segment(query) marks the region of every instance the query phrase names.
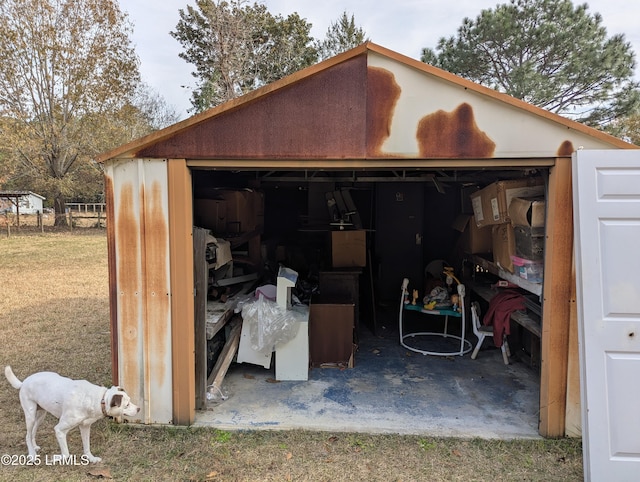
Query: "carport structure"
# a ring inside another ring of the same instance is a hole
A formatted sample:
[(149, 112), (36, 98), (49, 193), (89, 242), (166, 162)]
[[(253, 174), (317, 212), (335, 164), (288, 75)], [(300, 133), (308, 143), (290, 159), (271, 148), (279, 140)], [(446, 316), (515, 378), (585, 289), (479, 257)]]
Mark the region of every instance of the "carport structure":
[[(547, 209), (545, 236), (544, 282), (540, 288), (541, 324), (540, 349), (540, 434), (549, 437), (580, 434), (580, 409), (573, 245), (571, 154), (577, 149), (630, 149), (636, 146), (376, 45), (366, 44), (99, 156), (105, 168), (109, 262), (113, 377), (141, 402), (140, 422), (189, 425), (195, 420), (197, 386), (195, 352), (201, 334), (195, 333), (194, 268), (193, 239), (195, 197), (211, 188), (234, 186), (265, 189), (265, 233), (279, 230), (285, 221), (273, 221), (278, 229), (269, 229), (269, 205), (291, 205), (303, 191), (312, 210), (311, 192), (323, 192), (325, 185), (365, 188), (371, 196), (371, 217), (379, 221), (375, 228), (380, 273), (392, 265), (423, 267), (422, 259), (435, 258), (454, 241), (449, 225), (461, 210), (471, 188), (479, 188), (496, 180), (538, 176), (544, 179)], [(385, 260), (384, 231), (385, 193), (419, 185), (419, 204), (429, 206), (428, 243), (419, 243), (422, 258)], [(401, 286), (392, 269), (377, 282), (389, 279), (392, 286)]]

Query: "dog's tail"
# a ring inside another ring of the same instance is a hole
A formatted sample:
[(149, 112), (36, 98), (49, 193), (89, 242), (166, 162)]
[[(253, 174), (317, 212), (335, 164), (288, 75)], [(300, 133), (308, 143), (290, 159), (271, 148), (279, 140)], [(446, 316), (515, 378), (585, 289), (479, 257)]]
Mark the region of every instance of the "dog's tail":
[(6, 366), (5, 369), (5, 375), (10, 384), (15, 388), (18, 389), (22, 386), (22, 382), (15, 376), (10, 366)]

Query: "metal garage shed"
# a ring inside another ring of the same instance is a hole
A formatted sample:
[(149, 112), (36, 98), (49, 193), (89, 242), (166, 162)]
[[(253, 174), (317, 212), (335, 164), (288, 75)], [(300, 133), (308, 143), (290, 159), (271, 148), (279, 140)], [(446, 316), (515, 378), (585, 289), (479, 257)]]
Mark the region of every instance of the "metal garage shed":
[[(445, 213), (431, 232), (445, 232), (471, 187), (482, 187), (499, 178), (524, 178), (536, 173), (545, 180), (547, 212), (545, 237), (544, 282), (540, 288), (542, 326), (540, 340), (540, 435), (553, 437), (580, 433), (580, 410), (573, 246), (571, 155), (575, 150), (636, 148), (631, 144), (368, 42), (356, 48), (162, 130), (101, 155), (106, 175), (113, 381), (125, 385), (132, 396), (141, 402), (140, 422), (188, 425), (194, 421), (197, 395), (194, 323), (194, 198), (199, 190), (229, 185), (275, 189), (284, 182), (312, 192), (318, 183), (378, 186), (417, 185), (437, 191), (427, 202), (442, 204)], [(441, 244), (451, 245), (451, 234), (443, 234)], [(381, 204), (375, 217), (386, 210)]]

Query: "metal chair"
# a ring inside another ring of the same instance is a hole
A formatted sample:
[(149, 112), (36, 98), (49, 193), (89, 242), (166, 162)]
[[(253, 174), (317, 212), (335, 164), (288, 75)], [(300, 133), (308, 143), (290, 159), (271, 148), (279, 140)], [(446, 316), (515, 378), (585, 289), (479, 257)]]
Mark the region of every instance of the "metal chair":
[[(471, 355), (471, 359), (476, 359), (478, 353), (486, 337), (493, 338), (493, 326), (481, 324), (480, 315), (480, 307), (478, 301), (471, 302), (470, 308), (472, 320), (472, 326), (474, 334), (478, 337), (478, 341)], [(500, 348), (501, 348), (504, 363), (508, 366), (509, 362), (510, 352), (506, 334), (503, 337), (503, 342)]]

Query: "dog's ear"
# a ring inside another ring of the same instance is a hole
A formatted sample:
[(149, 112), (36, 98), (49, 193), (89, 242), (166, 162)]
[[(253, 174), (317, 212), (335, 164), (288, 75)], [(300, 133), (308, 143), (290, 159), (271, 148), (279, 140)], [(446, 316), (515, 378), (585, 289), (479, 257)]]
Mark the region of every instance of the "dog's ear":
[(110, 407), (112, 408), (118, 406), (120, 406), (122, 403), (123, 395), (119, 394), (116, 394), (112, 396), (110, 403)]

